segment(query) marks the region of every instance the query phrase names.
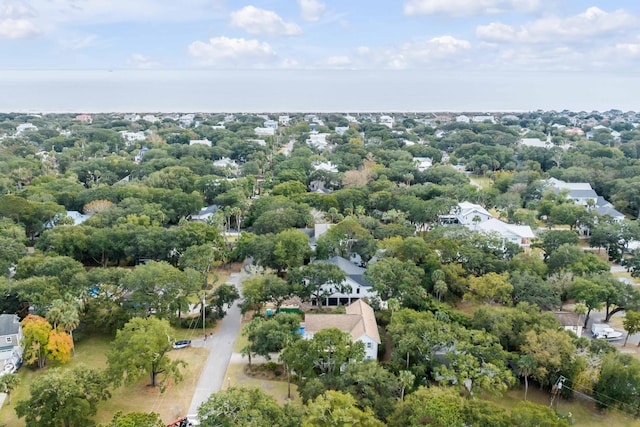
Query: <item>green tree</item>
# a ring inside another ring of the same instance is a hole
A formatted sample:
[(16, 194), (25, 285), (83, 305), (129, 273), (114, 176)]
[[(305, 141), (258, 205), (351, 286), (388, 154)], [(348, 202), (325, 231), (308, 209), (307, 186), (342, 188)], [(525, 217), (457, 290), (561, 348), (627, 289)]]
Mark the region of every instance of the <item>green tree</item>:
[(577, 246), (579, 242), (579, 234), (572, 230), (548, 230), (541, 233), (542, 240), (539, 244), (544, 251), (544, 256), (545, 260), (563, 244), (567, 244)]
[(117, 412), (109, 424), (106, 424), (100, 427), (165, 427), (165, 424), (157, 413), (130, 412), (125, 414), (121, 412)]
[(56, 329), (59, 327), (70, 335), (72, 343), (73, 345), (73, 331), (80, 325), (80, 312), (83, 308), (84, 304), (80, 300), (76, 300), (72, 298), (68, 298), (64, 299), (59, 299), (52, 301), (49, 309), (45, 317), (51, 323), (53, 328)]
[(109, 399), (108, 382), (102, 372), (82, 366), (69, 370), (53, 369), (31, 384), (29, 398), (18, 401), (15, 408), (18, 416), (25, 419), (27, 425), (35, 427), (49, 427), (53, 426), (76, 427), (93, 425), (91, 418), (96, 413), (98, 402)]
[(296, 295), (303, 299), (307, 300), (313, 297), (320, 308), (322, 306), (322, 301), (334, 293), (342, 293), (346, 292), (349, 285), (345, 284), (346, 275), (344, 271), (334, 264), (326, 262), (315, 262), (290, 272), (289, 281), (293, 284)]
[(432, 387), (430, 388), (420, 387), (417, 391), (407, 396), (404, 401), (399, 403), (394, 412), (389, 418), (388, 423), (389, 427), (440, 426), (462, 427), (465, 425), (462, 411), (463, 405), (463, 401), (457, 389), (446, 387)]
[(6, 373), (0, 377), (0, 393), (6, 393), (8, 400), (8, 404), (11, 405), (11, 395), (12, 391), (16, 389), (16, 387), (20, 384), (20, 380), (15, 373)]
[(222, 284), (214, 289), (212, 296), (212, 304), (215, 309), (216, 316), (220, 319), (224, 317), (226, 313), (224, 309), (225, 304), (229, 309), (235, 301), (240, 297), (238, 290), (235, 285), (229, 284)]
[(493, 273), (488, 273), (480, 277), (471, 277), (469, 280), (469, 293), (465, 295), (465, 298), (484, 302), (488, 304), (497, 303), (507, 304), (511, 299), (511, 294), (513, 291), (513, 286), (508, 281), (508, 275), (505, 273), (501, 274)]
[(301, 425), (302, 415), (298, 408), (286, 403), (282, 408), (275, 399), (258, 388), (239, 388), (233, 387), (211, 395), (198, 409), (198, 417), (202, 427), (260, 427), (266, 425), (281, 427), (295, 427)]
[[(629, 336), (640, 332), (640, 311), (627, 310), (625, 317), (623, 321), (623, 327), (627, 332), (627, 336), (625, 337), (624, 346), (626, 346)], [(638, 345), (640, 346), (640, 342)]]
[[(171, 335), (172, 331), (168, 321), (150, 317), (145, 319), (139, 318), (132, 318), (122, 329), (117, 332), (115, 340), (111, 343), (111, 347), (107, 354), (108, 372), (115, 385), (120, 385), (123, 380), (127, 383), (131, 383), (145, 376), (150, 374), (150, 384), (153, 388), (160, 384), (162, 391), (167, 380), (179, 381), (183, 378), (179, 369), (187, 364), (181, 360), (171, 360), (167, 354), (171, 349), (174, 340)], [(163, 377), (160, 381), (159, 375)]]
[(583, 327), (586, 328), (592, 311), (600, 309), (604, 304), (606, 296), (606, 289), (597, 282), (583, 278), (577, 278), (574, 282), (569, 292), (575, 299), (584, 303), (587, 307), (587, 311)]
[(351, 395), (342, 393), (338, 391), (328, 390), (313, 401), (308, 403), (306, 408), (306, 412), (301, 425), (304, 427), (335, 427), (348, 426), (381, 427), (385, 426), (382, 422), (376, 419), (370, 409), (361, 410), (356, 405), (356, 400)]
[(554, 411), (547, 407), (527, 401), (522, 401), (511, 411), (511, 425), (515, 427), (568, 427), (569, 425), (568, 421), (559, 418), (557, 414)]
[(562, 330), (556, 330), (546, 329), (539, 332), (531, 330), (526, 333), (526, 340), (521, 349), (521, 354), (530, 356), (533, 360), (536, 367), (532, 375), (535, 380), (543, 386), (547, 386), (557, 379), (559, 375), (564, 374), (568, 376), (574, 366), (576, 348), (569, 334)]
[(614, 352), (605, 356), (602, 362), (599, 378), (594, 388), (595, 394), (595, 398), (600, 402), (599, 406), (613, 406), (636, 416), (640, 416), (640, 362), (631, 355)]
[(407, 300), (411, 301), (411, 294), (415, 294), (418, 288), (422, 288), (421, 283), (424, 277), (424, 271), (420, 268), (410, 261), (402, 261), (396, 258), (382, 258), (368, 267), (363, 278), (373, 283), (373, 288), (377, 293), (381, 299), (386, 300), (390, 298), (395, 298), (403, 302), (406, 307)]

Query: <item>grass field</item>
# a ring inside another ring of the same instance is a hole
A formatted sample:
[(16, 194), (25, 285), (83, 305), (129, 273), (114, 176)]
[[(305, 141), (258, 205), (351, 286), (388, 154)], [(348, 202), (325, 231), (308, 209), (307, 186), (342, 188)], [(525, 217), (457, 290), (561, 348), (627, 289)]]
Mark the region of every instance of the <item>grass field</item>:
[[(626, 416), (615, 410), (603, 412), (596, 409), (594, 404), (576, 398), (572, 400), (566, 400), (562, 399), (558, 402), (557, 411), (564, 415), (571, 413), (571, 417), (573, 421), (573, 426), (578, 427), (593, 427), (606, 425), (608, 427), (640, 427), (640, 421)], [(484, 398), (492, 401), (499, 406), (509, 411), (513, 410), (519, 402), (523, 400), (524, 388), (517, 390), (511, 390), (501, 397), (485, 396)], [(550, 402), (550, 396), (546, 391), (542, 391), (535, 387), (529, 387), (528, 400), (542, 405), (549, 406)]]
[[(95, 420), (97, 424), (109, 422), (114, 413), (118, 411), (128, 412), (132, 411), (155, 412), (159, 413), (164, 421), (169, 422), (175, 419), (179, 415), (186, 415), (196, 386), (208, 354), (207, 350), (200, 348), (189, 348), (170, 352), (170, 357), (178, 357), (189, 364), (184, 371), (184, 380), (178, 384), (170, 384), (164, 394), (160, 394), (158, 389), (153, 389), (147, 386), (149, 381), (145, 380), (113, 390), (111, 399), (100, 403)], [(76, 344), (76, 356), (67, 364), (62, 366), (63, 369), (69, 369), (82, 364), (92, 368), (102, 369), (106, 367), (106, 353), (109, 346), (110, 338), (102, 337), (91, 337)], [(24, 420), (17, 418), (14, 409), (15, 402), (29, 397), (29, 384), (35, 382), (39, 377), (57, 365), (50, 363), (48, 367), (41, 371), (23, 367), (18, 372), (21, 384), (12, 394), (12, 405), (5, 404), (0, 411), (0, 421), (11, 427), (18, 427), (25, 426)]]

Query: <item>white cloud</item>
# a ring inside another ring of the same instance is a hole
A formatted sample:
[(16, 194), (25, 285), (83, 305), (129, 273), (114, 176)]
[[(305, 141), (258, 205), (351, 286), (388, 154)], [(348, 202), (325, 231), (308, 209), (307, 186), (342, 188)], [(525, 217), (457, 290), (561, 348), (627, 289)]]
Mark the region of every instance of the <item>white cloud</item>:
[(151, 58), (142, 54), (134, 53), (129, 58), (127, 62), (127, 66), (132, 68), (143, 69), (148, 69), (157, 68), (159, 65), (159, 63)]
[(301, 16), (303, 20), (310, 21), (318, 21), (325, 9), (325, 4), (317, 0), (299, 0), (299, 4), (301, 9)]
[(409, 0), (405, 2), (404, 11), (405, 15), (440, 14), (444, 14), (454, 16), (465, 16), (484, 15), (514, 12), (533, 12), (540, 8), (540, 0)]
[(359, 67), (368, 68), (406, 69), (436, 66), (445, 68), (450, 65), (459, 63), (466, 60), (472, 46), (469, 41), (461, 39), (448, 35), (443, 35), (424, 41), (411, 41), (393, 48), (376, 48), (361, 46), (356, 49), (356, 60), (352, 61)]
[(219, 37), (213, 37), (208, 42), (196, 41), (188, 45), (188, 53), (195, 58), (201, 63), (207, 65), (243, 65), (247, 64), (254, 65), (259, 65), (261, 61), (269, 61), (277, 56), (270, 45), (264, 42), (254, 39)]
[(327, 58), (326, 62), (329, 67), (335, 68), (339, 68), (349, 66), (351, 65), (351, 60), (348, 56), (344, 55), (339, 55), (335, 56), (331, 56)]
[(494, 22), (487, 25), (477, 27), (476, 32), (477, 37), (484, 40), (511, 43), (546, 43), (596, 41), (600, 37), (620, 33), (627, 29), (634, 28), (637, 24), (637, 20), (634, 16), (623, 10), (618, 10), (608, 13), (596, 7), (590, 7), (585, 12), (564, 19), (553, 16), (543, 18), (521, 25), (517, 26)]
[(9, 18), (0, 20), (0, 39), (18, 39), (32, 37), (36, 36), (40, 34), (40, 30), (36, 27), (34, 23), (26, 19), (16, 19)]
[(297, 24), (284, 21), (279, 15), (272, 11), (257, 8), (250, 5), (231, 13), (231, 24), (235, 27), (240, 28), (253, 35), (282, 36), (292, 36), (302, 34), (302, 30)]

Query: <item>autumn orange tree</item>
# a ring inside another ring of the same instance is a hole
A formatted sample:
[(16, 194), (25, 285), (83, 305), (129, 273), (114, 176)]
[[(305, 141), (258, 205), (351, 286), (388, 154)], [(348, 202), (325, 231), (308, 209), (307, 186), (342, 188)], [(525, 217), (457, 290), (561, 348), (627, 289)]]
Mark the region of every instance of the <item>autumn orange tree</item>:
[(59, 328), (55, 329), (50, 324), (45, 318), (34, 315), (28, 315), (21, 323), (25, 340), (25, 346), (24, 355), (26, 363), (32, 365), (37, 365), (39, 369), (45, 367), (47, 359), (54, 360), (64, 363), (68, 362), (71, 358), (73, 343), (71, 336)]

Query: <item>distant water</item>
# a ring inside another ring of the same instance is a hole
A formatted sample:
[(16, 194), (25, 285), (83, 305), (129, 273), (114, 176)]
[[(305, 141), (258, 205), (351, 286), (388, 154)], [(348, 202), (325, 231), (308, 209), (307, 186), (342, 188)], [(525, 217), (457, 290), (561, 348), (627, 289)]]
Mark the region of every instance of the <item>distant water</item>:
[(563, 110), (640, 110), (640, 95), (639, 74), (515, 72), (460, 72), (348, 70), (42, 70), (0, 70), (0, 111), (41, 112), (308, 112), (439, 111), (498, 111)]

